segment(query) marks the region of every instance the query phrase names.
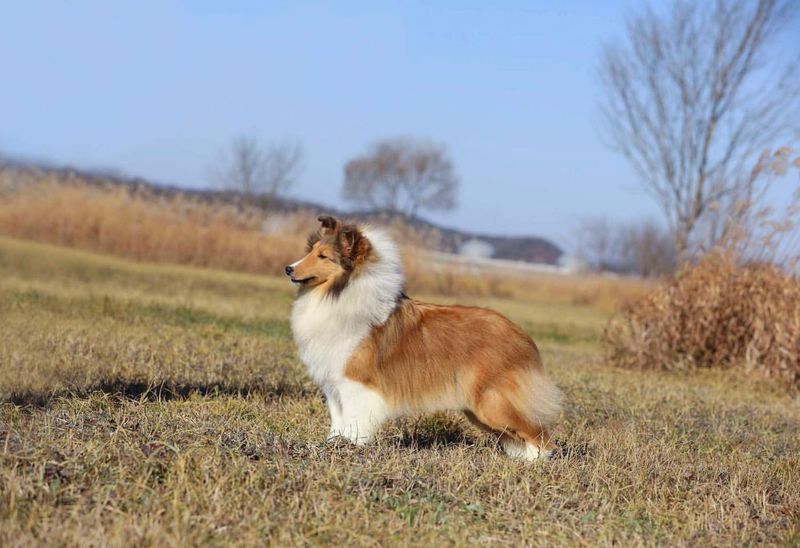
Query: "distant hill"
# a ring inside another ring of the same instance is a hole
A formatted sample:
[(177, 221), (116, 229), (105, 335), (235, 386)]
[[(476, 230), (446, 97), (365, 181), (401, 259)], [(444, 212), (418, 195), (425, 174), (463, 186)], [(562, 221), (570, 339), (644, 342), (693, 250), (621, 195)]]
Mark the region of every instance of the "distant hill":
[[(422, 233), (436, 234), (436, 246), (441, 252), (460, 253), (465, 243), (481, 242), (481, 248), (495, 258), (543, 264), (556, 264), (563, 252), (556, 244), (544, 238), (532, 236), (506, 236), (490, 235), (444, 227), (421, 218), (403, 217), (402, 221)], [(112, 171), (95, 171), (35, 164), (5, 159), (4, 168), (41, 176), (52, 175), (65, 182), (75, 181), (89, 184), (125, 186), (134, 192), (141, 191), (163, 196), (181, 195), (209, 202), (235, 204), (243, 202), (243, 195), (231, 191), (185, 188), (157, 183), (138, 177), (126, 177)], [(314, 214), (326, 213), (359, 221), (388, 222), (392, 220), (392, 216), (386, 212), (357, 211), (348, 212), (309, 201), (278, 197), (260, 205), (264, 210), (287, 212), (308, 211)]]
[[(557, 264), (563, 252), (557, 245), (544, 238), (532, 236), (500, 236), (464, 231), (438, 225), (421, 218), (411, 218), (405, 217), (403, 221), (415, 228), (427, 231), (436, 231), (440, 234), (439, 243), (439, 250), (450, 253), (459, 253), (466, 242), (478, 241), (487, 243), (492, 250), (491, 257), (495, 258), (544, 264)], [(387, 213), (357, 212), (349, 215), (357, 219), (372, 220), (385, 220), (390, 217)]]

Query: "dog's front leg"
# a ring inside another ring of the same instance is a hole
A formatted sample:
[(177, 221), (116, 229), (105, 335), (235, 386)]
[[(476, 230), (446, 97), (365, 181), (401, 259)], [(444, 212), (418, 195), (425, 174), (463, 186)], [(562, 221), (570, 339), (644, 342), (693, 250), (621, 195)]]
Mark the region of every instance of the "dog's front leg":
[(377, 392), (356, 381), (345, 381), (339, 388), (339, 395), (341, 400), (342, 412), (339, 433), (352, 442), (361, 445), (368, 443), (384, 421), (391, 415), (389, 406), (382, 396)]
[(331, 424), (327, 440), (330, 441), (336, 437), (342, 435), (342, 407), (339, 392), (333, 387), (325, 389), (325, 398), (330, 417)]

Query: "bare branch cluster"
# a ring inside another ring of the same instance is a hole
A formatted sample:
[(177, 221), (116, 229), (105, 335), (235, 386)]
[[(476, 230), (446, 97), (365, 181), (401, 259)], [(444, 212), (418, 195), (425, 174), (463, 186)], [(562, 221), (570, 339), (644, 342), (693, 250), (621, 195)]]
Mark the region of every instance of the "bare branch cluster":
[(214, 172), (214, 178), (225, 188), (239, 192), (250, 197), (260, 196), (270, 198), (283, 193), (293, 185), (302, 166), (304, 155), (302, 144), (286, 140), (264, 145), (255, 137), (247, 135), (236, 137), (223, 153), (219, 165)]
[(668, 274), (674, 271), (677, 265), (677, 260), (671, 236), (662, 226), (651, 220), (625, 224), (613, 224), (604, 218), (588, 218), (581, 223), (577, 236), (577, 254), (593, 271), (606, 271), (650, 277)]
[(800, 176), (794, 179), (795, 189), (782, 204), (773, 206), (764, 199), (776, 179), (800, 174), (800, 155), (789, 147), (782, 147), (774, 152), (765, 152), (759, 158), (748, 179), (743, 198), (731, 203), (722, 222), (711, 224), (710, 229), (717, 230), (716, 246), (733, 252), (738, 257), (748, 262), (772, 263), (784, 266), (788, 271), (797, 273), (800, 265)]
[(420, 210), (447, 210), (455, 207), (459, 182), (448, 154), (444, 146), (422, 141), (407, 139), (390, 139), (377, 142), (367, 154), (348, 161), (344, 169), (343, 197), (347, 200), (375, 210), (384, 210), (413, 217)]
[(794, 7), (790, 0), (718, 0), (703, 2), (674, 1), (666, 14), (659, 14), (649, 7), (630, 19), (627, 25), (627, 43), (605, 46), (602, 57), (601, 78), (606, 94), (600, 110), (610, 144), (629, 160), (648, 192), (658, 201), (670, 224), (678, 252), (683, 255), (697, 244), (697, 227), (717, 216), (724, 218), (732, 204), (747, 198), (755, 173), (751, 170), (761, 152), (797, 135), (800, 85), (798, 60), (784, 65), (769, 57), (769, 48), (792, 18)]

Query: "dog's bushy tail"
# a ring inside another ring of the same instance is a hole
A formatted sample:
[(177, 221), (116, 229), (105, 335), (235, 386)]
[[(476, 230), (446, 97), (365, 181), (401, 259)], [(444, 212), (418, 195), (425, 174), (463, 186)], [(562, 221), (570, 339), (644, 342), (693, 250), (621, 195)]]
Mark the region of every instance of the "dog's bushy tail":
[(525, 370), (517, 379), (519, 389), (510, 395), (510, 401), (513, 407), (531, 423), (543, 427), (549, 427), (554, 424), (562, 409), (564, 397), (561, 391), (542, 370)]

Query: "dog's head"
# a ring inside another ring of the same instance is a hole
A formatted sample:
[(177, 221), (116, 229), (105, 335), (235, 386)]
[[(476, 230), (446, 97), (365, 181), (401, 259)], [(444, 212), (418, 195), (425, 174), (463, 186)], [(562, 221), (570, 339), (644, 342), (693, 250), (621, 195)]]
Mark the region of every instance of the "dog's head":
[(293, 283), (304, 289), (318, 288), (336, 295), (345, 287), (350, 278), (368, 259), (371, 249), (369, 242), (355, 224), (344, 224), (332, 216), (322, 215), (317, 219), (321, 224), (320, 228), (309, 237), (305, 256), (293, 264), (286, 266), (285, 271)]

